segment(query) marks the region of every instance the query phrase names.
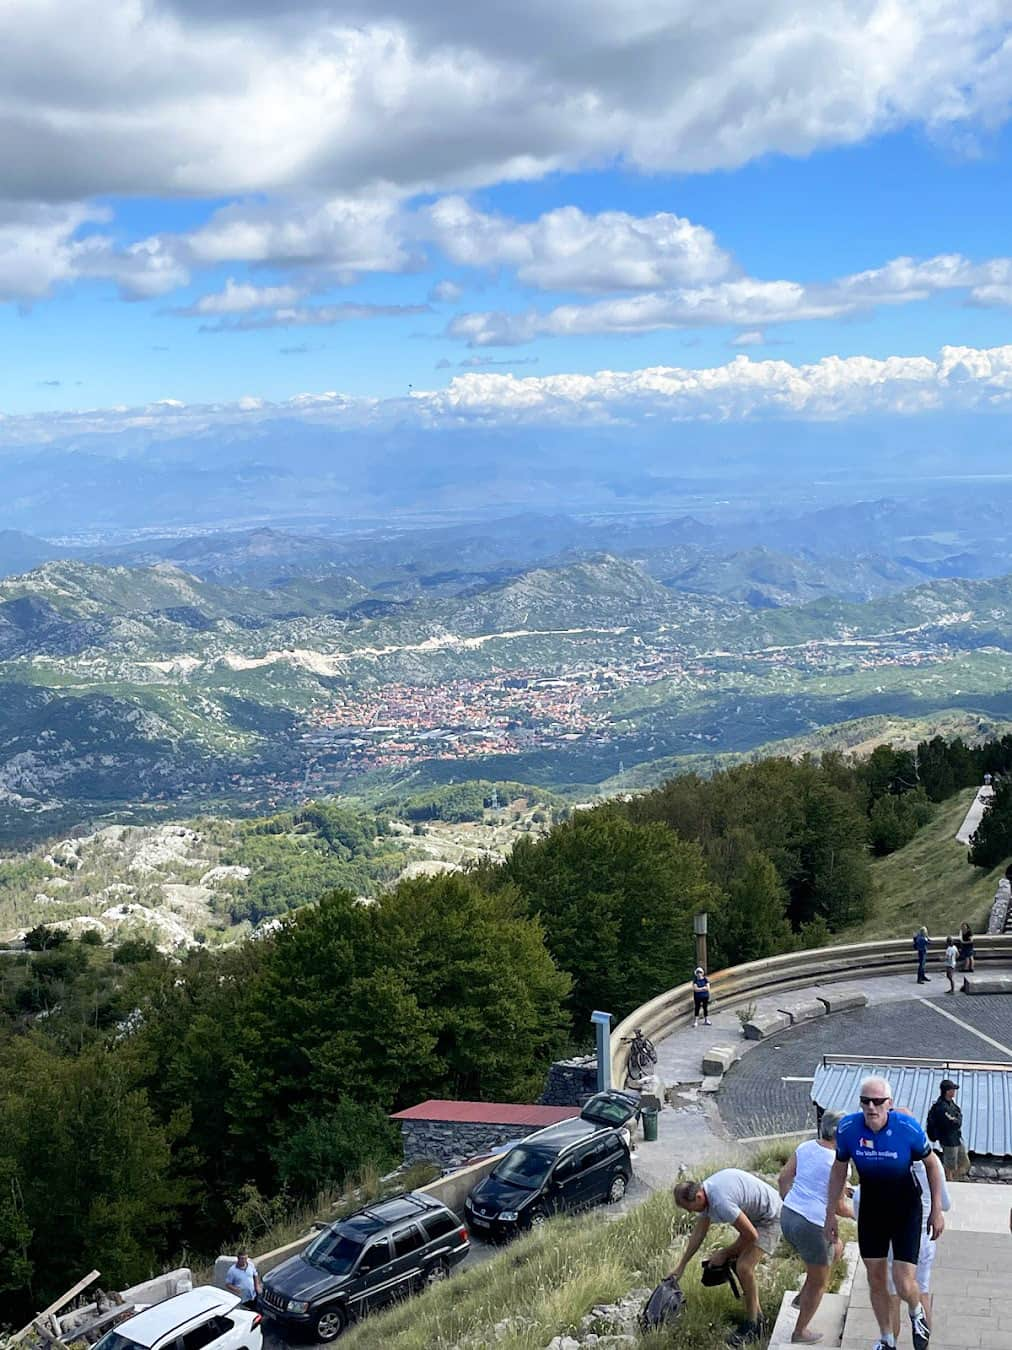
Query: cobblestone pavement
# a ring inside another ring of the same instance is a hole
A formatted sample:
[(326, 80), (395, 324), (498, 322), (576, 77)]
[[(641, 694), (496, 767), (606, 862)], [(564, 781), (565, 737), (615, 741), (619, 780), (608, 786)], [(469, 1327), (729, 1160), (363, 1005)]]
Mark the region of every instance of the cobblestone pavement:
[[(946, 1019), (915, 998), (872, 1006), (798, 1026), (760, 1043), (728, 1072), (718, 1094), (718, 1106), (722, 1119), (737, 1138), (814, 1128), (815, 1113), (810, 1098), (811, 1083), (784, 1080), (813, 1076), (823, 1054), (943, 1055), (955, 1058), (1008, 1062), (1010, 1058), (969, 1031)], [(1012, 1047), (1012, 997), (950, 998), (939, 1007)]]

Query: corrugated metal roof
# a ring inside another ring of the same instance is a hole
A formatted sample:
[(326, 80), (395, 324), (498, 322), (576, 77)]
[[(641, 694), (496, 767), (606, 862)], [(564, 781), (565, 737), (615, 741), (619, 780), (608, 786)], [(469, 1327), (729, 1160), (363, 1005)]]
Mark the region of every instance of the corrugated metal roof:
[(939, 1095), (939, 1084), (943, 1077), (950, 1077), (959, 1087), (956, 1100), (963, 1112), (963, 1141), (970, 1153), (1000, 1157), (1012, 1156), (1012, 1067), (963, 1067), (957, 1062), (942, 1062), (929, 1066), (912, 1066), (872, 1060), (861, 1062), (834, 1063), (828, 1058), (816, 1071), (811, 1094), (812, 1099), (819, 1107), (846, 1113), (859, 1109), (858, 1097), (861, 1082), (871, 1076), (884, 1077), (892, 1086), (894, 1103), (913, 1112), (923, 1125), (930, 1107)]
[(535, 1128), (552, 1125), (579, 1115), (579, 1108), (536, 1105), (491, 1103), (431, 1099), (417, 1105), (393, 1114), (391, 1118), (395, 1120), (419, 1120), (461, 1123), (483, 1123), (509, 1125), (526, 1125)]

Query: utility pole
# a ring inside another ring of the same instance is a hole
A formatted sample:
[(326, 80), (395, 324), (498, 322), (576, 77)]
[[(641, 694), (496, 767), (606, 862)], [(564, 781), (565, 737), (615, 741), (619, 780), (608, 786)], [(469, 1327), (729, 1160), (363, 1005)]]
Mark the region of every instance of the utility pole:
[(708, 973), (707, 960), (707, 942), (708, 916), (707, 912), (696, 913), (693, 921), (696, 957), (696, 965), (702, 968), (704, 973)]

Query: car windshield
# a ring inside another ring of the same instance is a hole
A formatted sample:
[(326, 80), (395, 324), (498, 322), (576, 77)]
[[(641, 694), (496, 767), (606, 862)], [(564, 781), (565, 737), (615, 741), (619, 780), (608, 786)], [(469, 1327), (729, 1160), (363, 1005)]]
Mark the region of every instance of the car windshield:
[(521, 1146), (512, 1150), (503, 1161), (494, 1170), (493, 1174), (496, 1178), (509, 1184), (532, 1190), (536, 1189), (545, 1181), (555, 1156), (542, 1150)]
[(603, 1098), (588, 1102), (581, 1114), (584, 1118), (594, 1121), (599, 1121), (611, 1124), (624, 1124), (632, 1113), (632, 1107), (613, 1099)]
[(352, 1269), (362, 1252), (364, 1244), (350, 1237), (334, 1227), (322, 1231), (305, 1250), (302, 1255), (308, 1263), (333, 1274), (346, 1274)]
[(94, 1350), (143, 1350), (137, 1343), (115, 1330), (110, 1330), (95, 1345)]

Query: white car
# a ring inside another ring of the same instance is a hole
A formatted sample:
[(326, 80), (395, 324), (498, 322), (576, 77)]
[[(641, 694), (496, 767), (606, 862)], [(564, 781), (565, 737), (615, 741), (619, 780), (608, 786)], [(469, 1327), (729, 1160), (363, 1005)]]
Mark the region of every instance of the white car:
[(234, 1350), (262, 1350), (261, 1313), (239, 1305), (241, 1299), (233, 1293), (208, 1286), (204, 1286), (177, 1295), (152, 1306), (121, 1323), (98, 1341), (94, 1350)]

